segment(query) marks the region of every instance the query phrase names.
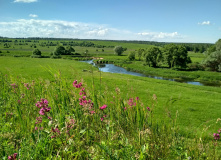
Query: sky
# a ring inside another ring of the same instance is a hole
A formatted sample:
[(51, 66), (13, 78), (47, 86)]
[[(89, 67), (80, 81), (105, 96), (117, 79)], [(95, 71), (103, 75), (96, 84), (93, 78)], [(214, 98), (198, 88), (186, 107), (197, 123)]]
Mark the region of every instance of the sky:
[(221, 38), (221, 0), (0, 0), (0, 36), (5, 37), (17, 38), (36, 37), (63, 38), (95, 39), (110, 40), (140, 40), (147, 41), (170, 42), (210, 43), (214, 43)]

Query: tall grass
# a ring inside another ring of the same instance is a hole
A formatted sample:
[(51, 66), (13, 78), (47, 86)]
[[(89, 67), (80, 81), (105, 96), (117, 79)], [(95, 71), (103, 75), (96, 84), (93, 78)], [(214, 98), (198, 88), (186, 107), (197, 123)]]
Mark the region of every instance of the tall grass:
[(16, 77), (0, 74), (0, 115), (2, 118), (0, 120), (0, 140), (1, 144), (0, 151), (0, 157), (4, 159), (12, 157), (16, 153), (16, 159), (191, 159), (220, 159), (219, 140), (205, 140), (201, 137), (191, 138), (183, 137), (179, 132), (179, 128), (176, 123), (177, 115), (174, 119), (169, 116), (164, 120), (155, 116), (155, 108), (159, 107), (158, 102), (159, 97), (154, 94), (149, 100), (149, 104), (143, 104), (141, 99), (134, 94), (128, 99), (124, 99), (121, 93), (120, 88), (116, 88), (114, 92), (110, 92), (108, 88), (102, 89), (93, 83), (91, 87), (85, 84), (83, 79), (75, 80), (71, 81), (62, 77), (57, 71), (56, 76), (51, 80), (41, 80), (37, 79), (30, 81), (21, 77)]

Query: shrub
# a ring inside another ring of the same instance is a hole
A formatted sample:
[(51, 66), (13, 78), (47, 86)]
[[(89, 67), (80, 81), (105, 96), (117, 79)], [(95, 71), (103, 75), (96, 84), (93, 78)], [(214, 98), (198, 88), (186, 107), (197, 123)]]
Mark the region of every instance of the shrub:
[(116, 46), (114, 49), (114, 53), (119, 56), (124, 52), (124, 50), (122, 46)]
[(34, 49), (32, 53), (32, 55), (36, 55), (41, 56), (41, 51), (38, 49)]
[(128, 54), (128, 59), (131, 61), (135, 60), (135, 51), (133, 51)]

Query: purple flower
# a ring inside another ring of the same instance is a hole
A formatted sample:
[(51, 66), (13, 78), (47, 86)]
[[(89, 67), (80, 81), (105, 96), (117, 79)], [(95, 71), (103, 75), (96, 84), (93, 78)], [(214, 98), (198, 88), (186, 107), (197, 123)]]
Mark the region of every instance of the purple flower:
[(44, 108), (41, 108), (39, 112), (40, 115), (45, 115), (45, 113)]
[(213, 135), (215, 140), (219, 140), (220, 139), (220, 135), (218, 133), (214, 133)]
[(150, 108), (148, 107), (147, 106), (147, 110), (150, 111)]
[(100, 107), (101, 110), (105, 109), (107, 106), (108, 105), (102, 105), (104, 106)]

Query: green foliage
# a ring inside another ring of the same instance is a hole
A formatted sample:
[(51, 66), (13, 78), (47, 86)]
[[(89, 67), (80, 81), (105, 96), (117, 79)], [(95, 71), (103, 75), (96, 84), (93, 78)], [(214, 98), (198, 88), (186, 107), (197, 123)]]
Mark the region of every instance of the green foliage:
[(128, 59), (131, 61), (135, 60), (135, 58), (136, 52), (134, 51), (130, 52), (128, 55)]
[(55, 56), (65, 55), (66, 51), (64, 47), (62, 46), (57, 46), (54, 51), (53, 54)]
[(216, 45), (211, 45), (208, 49), (207, 47), (206, 54), (208, 55), (212, 54), (211, 53), (216, 51)]
[(119, 56), (124, 52), (124, 50), (122, 46), (115, 46), (114, 51), (115, 54)]
[(41, 56), (41, 51), (38, 49), (34, 49), (32, 53), (32, 55), (36, 55)]
[(189, 62), (188, 55), (186, 48), (184, 46), (172, 44), (168, 44), (170, 45), (165, 45), (164, 48), (164, 57), (165, 61), (169, 67), (169, 68), (174, 67), (186, 67), (186, 64)]
[(217, 51), (221, 51), (221, 39), (220, 39), (215, 43), (216, 49)]
[(65, 55), (72, 55), (72, 52), (75, 52), (75, 49), (71, 46), (67, 46), (66, 48)]
[(144, 50), (145, 49), (140, 48), (137, 50), (137, 54), (140, 61), (143, 54)]
[(202, 62), (202, 63), (212, 71), (217, 71), (221, 72), (221, 51), (216, 51), (212, 53)]
[(160, 51), (159, 47), (156, 47), (155, 46), (148, 48), (144, 53), (144, 58), (146, 63), (153, 66), (153, 67), (157, 67), (159, 63), (160, 62), (161, 62), (163, 57), (162, 54), (161, 49)]

